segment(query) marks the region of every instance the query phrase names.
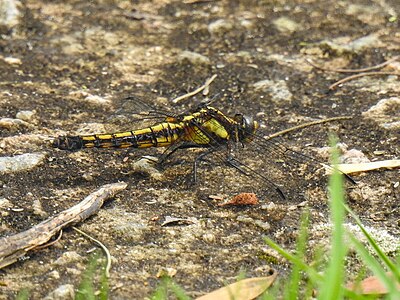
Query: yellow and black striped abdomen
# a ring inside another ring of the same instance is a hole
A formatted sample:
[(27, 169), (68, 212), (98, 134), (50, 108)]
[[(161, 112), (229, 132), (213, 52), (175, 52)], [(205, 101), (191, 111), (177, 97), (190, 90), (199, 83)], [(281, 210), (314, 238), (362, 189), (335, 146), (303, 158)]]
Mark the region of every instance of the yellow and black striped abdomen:
[(157, 125), (137, 130), (108, 134), (97, 134), (81, 136), (64, 136), (56, 138), (53, 143), (54, 147), (64, 150), (78, 150), (84, 148), (126, 148), (131, 147), (136, 148), (163, 147), (170, 146), (178, 140), (184, 140), (183, 136), (185, 133), (184, 123), (176, 123), (164, 122)]

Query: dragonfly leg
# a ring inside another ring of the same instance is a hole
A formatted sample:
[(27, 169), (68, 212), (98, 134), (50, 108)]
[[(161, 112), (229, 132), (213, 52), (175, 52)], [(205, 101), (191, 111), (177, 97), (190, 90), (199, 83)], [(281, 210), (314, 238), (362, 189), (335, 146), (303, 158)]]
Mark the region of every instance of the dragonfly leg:
[(173, 145), (166, 150), (164, 152), (160, 157), (159, 160), (159, 164), (161, 164), (164, 162), (172, 155), (178, 150), (182, 149), (197, 148), (205, 148), (203, 147), (205, 146), (194, 143), (182, 143), (184, 144), (179, 144)]
[(195, 184), (197, 181), (197, 174), (198, 164), (200, 161), (204, 161), (204, 159), (206, 156), (211, 154), (217, 150), (213, 148), (210, 148), (206, 151), (197, 156), (194, 161), (193, 166), (193, 179)]
[[(245, 168), (250, 168), (239, 161), (235, 159), (232, 155), (228, 155), (227, 159), (226, 161), (229, 166), (233, 167), (240, 172), (247, 176), (251, 176), (252, 175), (245, 171)], [(270, 180), (268, 178), (261, 174), (256, 172), (255, 174), (260, 177), (268, 183), (271, 187), (275, 189), (275, 191), (282, 199), (286, 199), (286, 197), (284, 193), (280, 187), (275, 184)]]
[(233, 167), (243, 174), (247, 176), (249, 176), (249, 174), (240, 166), (240, 162), (239, 161), (234, 159), (230, 154), (227, 158), (226, 162), (229, 166)]

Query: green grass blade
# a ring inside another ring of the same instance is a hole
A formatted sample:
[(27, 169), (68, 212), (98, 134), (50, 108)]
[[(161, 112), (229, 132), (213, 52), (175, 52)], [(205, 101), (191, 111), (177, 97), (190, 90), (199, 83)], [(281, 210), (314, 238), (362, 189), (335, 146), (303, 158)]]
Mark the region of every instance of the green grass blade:
[[(294, 264), (291, 273), (289, 285), (285, 288), (285, 292), (284, 299), (290, 300), (294, 300), (299, 299), (299, 290), (301, 278), (301, 271), (300, 267), (296, 264)], [(305, 253), (307, 241), (308, 234), (309, 218), (309, 213), (307, 210), (302, 216), (300, 230), (299, 235), (297, 241), (296, 252), (296, 256), (299, 260), (304, 257), (305, 257)]]
[(345, 206), (346, 209), (356, 222), (359, 227), (378, 256), (392, 273), (396, 280), (400, 283), (400, 271), (398, 266), (390, 260), (390, 259), (381, 249), (377, 244), (373, 238), (368, 232), (362, 224), (360, 220), (352, 211), (348, 206)]
[(400, 291), (396, 287), (396, 281), (391, 278), (386, 272), (376, 259), (369, 252), (353, 235), (350, 235), (351, 240), (356, 250), (361, 257), (365, 263), (380, 280), (385, 286), (389, 290), (389, 295), (393, 295), (394, 299), (400, 299)]
[[(330, 195), (330, 203), (331, 217), (333, 224), (333, 229), (331, 243), (330, 260), (324, 275), (324, 279), (323, 284), (320, 285), (320, 293), (318, 299), (330, 299), (334, 300), (343, 298), (344, 289), (343, 285), (344, 277), (344, 264), (347, 248), (343, 238), (344, 234), (343, 222), (345, 211), (343, 205), (343, 179), (340, 173), (335, 169), (329, 179)], [(333, 165), (336, 165), (338, 160), (338, 154), (335, 146), (333, 147), (332, 156)], [(337, 144), (332, 142), (331, 142), (331, 144)]]
[(26, 288), (22, 288), (24, 289), (19, 290), (16, 296), (15, 300), (28, 300), (29, 298), (29, 290)]
[(100, 289), (99, 300), (107, 300), (109, 295), (109, 280), (108, 280), (105, 268), (106, 266), (106, 262), (104, 262), (102, 270), (102, 272), (100, 280)]
[(268, 246), (275, 250), (282, 256), (286, 259), (299, 267), (302, 271), (306, 272), (311, 279), (312, 281), (317, 282), (322, 280), (322, 276), (315, 270), (300, 259), (294, 255), (293, 255), (278, 245), (270, 239), (266, 237), (264, 239)]
[(150, 298), (152, 300), (163, 300), (167, 299), (167, 285), (166, 280), (163, 279), (161, 283), (160, 283), (156, 289), (156, 290)]
[(162, 279), (162, 280), (160, 284), (157, 288), (155, 292), (150, 298), (152, 300), (162, 300), (169, 299), (168, 294), (169, 289), (174, 295), (174, 298), (180, 300), (190, 300), (191, 298), (185, 294), (184, 290), (169, 277), (165, 275)]
[(97, 257), (92, 256), (89, 262), (89, 263), (84, 273), (75, 296), (75, 300), (95, 300), (95, 293), (93, 285), (93, 281), (96, 270), (97, 262)]
[(170, 281), (169, 285), (171, 289), (171, 290), (175, 296), (178, 300), (190, 300), (191, 298), (185, 294), (184, 290), (177, 284), (175, 282), (171, 281)]

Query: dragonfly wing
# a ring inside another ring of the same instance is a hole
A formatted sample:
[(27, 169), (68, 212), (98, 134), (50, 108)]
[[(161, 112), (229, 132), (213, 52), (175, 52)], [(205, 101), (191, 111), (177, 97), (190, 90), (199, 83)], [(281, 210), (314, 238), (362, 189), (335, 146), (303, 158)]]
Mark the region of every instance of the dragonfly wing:
[[(209, 190), (210, 194), (217, 193), (228, 194), (230, 195), (247, 192), (255, 192), (255, 186), (258, 184), (263, 195), (268, 194), (268, 199), (277, 199), (281, 200), (285, 198), (283, 191), (271, 178), (251, 167), (241, 160), (234, 156), (231, 150), (240, 146), (231, 140), (225, 140), (217, 138), (198, 122), (195, 119), (192, 124), (194, 131), (197, 132), (196, 138), (198, 147), (207, 147), (206, 152), (202, 152), (195, 160), (194, 165), (194, 177), (198, 178), (197, 184), (204, 192)], [(216, 132), (225, 128), (215, 128)], [(232, 168), (226, 168), (227, 165)]]
[(118, 108), (108, 119), (109, 122), (125, 127), (124, 130), (128, 130), (140, 128), (144, 128), (149, 127), (162, 122), (167, 118), (175, 116), (175, 114), (168, 110), (161, 109), (142, 100), (138, 97), (134, 96), (129, 96), (121, 99), (117, 106)]
[[(288, 147), (284, 144), (280, 142), (277, 138), (262, 137), (258, 135), (253, 135), (254, 139), (253, 140), (258, 146), (279, 159), (280, 158), (286, 161), (291, 161), (296, 164), (310, 164), (315, 166), (313, 167), (323, 167), (327, 169), (334, 170), (334, 168), (325, 162), (323, 162), (303, 152), (292, 149)], [(340, 172), (345, 177), (347, 181), (353, 184), (357, 184), (356, 183), (353, 178), (339, 170), (336, 171)]]

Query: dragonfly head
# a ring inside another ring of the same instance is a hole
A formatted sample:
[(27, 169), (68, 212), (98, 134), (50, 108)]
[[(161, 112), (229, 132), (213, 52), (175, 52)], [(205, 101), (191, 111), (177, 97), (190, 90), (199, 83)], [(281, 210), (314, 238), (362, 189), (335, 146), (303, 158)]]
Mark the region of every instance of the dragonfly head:
[(234, 118), (238, 125), (238, 135), (239, 141), (246, 143), (250, 142), (253, 140), (255, 132), (256, 132), (259, 127), (259, 123), (252, 118), (252, 117), (240, 114), (236, 114)]

